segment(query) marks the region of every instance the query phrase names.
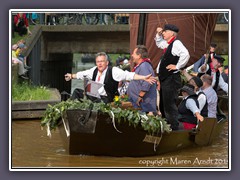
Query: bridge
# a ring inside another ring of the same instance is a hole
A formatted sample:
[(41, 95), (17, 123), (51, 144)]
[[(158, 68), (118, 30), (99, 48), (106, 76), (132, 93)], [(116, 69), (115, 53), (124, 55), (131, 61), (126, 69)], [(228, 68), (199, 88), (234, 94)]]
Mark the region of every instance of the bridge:
[[(29, 74), (30, 78), (35, 85), (43, 85), (56, 88), (61, 92), (64, 91), (71, 92), (71, 85), (69, 82), (65, 82), (63, 78), (66, 73), (72, 71), (73, 61), (73, 53), (96, 53), (100, 51), (115, 54), (124, 53), (128, 54), (130, 50), (130, 25), (116, 24), (114, 25), (70, 25), (66, 26), (64, 25), (50, 26), (42, 25), (36, 26), (32, 32), (32, 36), (27, 40), (27, 46), (28, 48), (24, 54), (28, 57), (28, 61), (31, 67)], [(212, 40), (217, 43), (221, 52), (228, 54), (228, 25), (224, 24), (218, 24), (215, 29), (215, 32)]]

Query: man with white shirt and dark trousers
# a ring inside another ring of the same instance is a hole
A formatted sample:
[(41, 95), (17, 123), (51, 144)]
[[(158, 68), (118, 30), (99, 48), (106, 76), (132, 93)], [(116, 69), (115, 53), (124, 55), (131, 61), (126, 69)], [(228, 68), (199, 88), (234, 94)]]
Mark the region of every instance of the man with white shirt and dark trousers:
[[(95, 97), (87, 95), (88, 99), (93, 100), (91, 101), (98, 102), (103, 101), (104, 103), (108, 103), (113, 102), (114, 96), (119, 94), (118, 93), (118, 84), (120, 81), (127, 80), (129, 81), (134, 80), (144, 80), (150, 83), (151, 84), (156, 82), (155, 78), (150, 75), (145, 76), (139, 75), (134, 72), (124, 71), (118, 67), (114, 67), (108, 66), (109, 63), (107, 54), (105, 52), (101, 52), (96, 54), (96, 66), (90, 69), (83, 71), (78, 72), (75, 74), (71, 74), (69, 73), (65, 74), (65, 80), (68, 81), (72, 79), (84, 79), (84, 77), (93, 81), (103, 84), (103, 85), (105, 85), (98, 89), (98, 92), (100, 96), (100, 98)], [(83, 90), (76, 88), (73, 93), (71, 97), (71, 99), (79, 99), (79, 100), (83, 98)]]
[(163, 117), (165, 117), (173, 130), (178, 130), (179, 122), (177, 121), (178, 115), (178, 109), (176, 103), (178, 96), (178, 90), (182, 87), (181, 80), (179, 70), (184, 67), (187, 63), (190, 57), (189, 53), (185, 46), (183, 45), (181, 41), (176, 39), (179, 29), (177, 26), (170, 24), (165, 24), (164, 28), (158, 27), (156, 36), (155, 40), (157, 47), (163, 49), (164, 53), (160, 60), (157, 70), (158, 76), (160, 83), (160, 109)]

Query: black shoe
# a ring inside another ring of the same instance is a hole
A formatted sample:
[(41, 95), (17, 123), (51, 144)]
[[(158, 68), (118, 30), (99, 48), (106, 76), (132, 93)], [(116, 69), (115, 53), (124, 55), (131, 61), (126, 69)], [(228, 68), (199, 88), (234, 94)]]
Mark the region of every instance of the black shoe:
[(25, 75), (20, 75), (20, 78), (27, 80), (30, 79)]

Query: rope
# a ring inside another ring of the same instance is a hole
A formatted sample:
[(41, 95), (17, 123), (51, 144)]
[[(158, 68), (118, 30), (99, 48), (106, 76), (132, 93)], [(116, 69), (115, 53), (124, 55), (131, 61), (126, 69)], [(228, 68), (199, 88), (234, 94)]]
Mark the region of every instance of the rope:
[(193, 16), (193, 22), (194, 36), (194, 43), (193, 48), (194, 46), (194, 53), (195, 51), (195, 47), (196, 41), (195, 43), (196, 39), (196, 31), (195, 27), (196, 25), (195, 16), (193, 14), (192, 18)]
[(158, 144), (156, 139), (154, 143), (154, 150), (156, 153), (156, 149), (160, 142), (162, 138), (163, 130), (163, 125), (162, 121), (160, 121), (161, 127), (161, 134), (159, 143)]
[(49, 122), (46, 124), (47, 128), (47, 137), (48, 135), (51, 139), (51, 134)]
[(115, 123), (114, 113), (111, 111), (110, 110), (111, 114), (111, 115), (113, 126), (117, 132), (122, 133), (122, 132), (117, 129)]
[(207, 42), (207, 31), (209, 22), (209, 18), (210, 14), (208, 14), (208, 19), (206, 27), (205, 36), (205, 49), (207, 47), (206, 42), (207, 44), (206, 40)]
[(69, 125), (67, 124), (66, 126), (66, 124), (63, 117), (62, 118), (62, 119), (64, 127), (67, 137), (71, 136), (70, 135), (69, 129)]
[(162, 138), (162, 131), (161, 133), (160, 140), (158, 144), (156, 139), (154, 143), (154, 152), (156, 152), (156, 149), (160, 142)]
[(157, 12), (157, 17), (159, 25), (160, 25), (160, 18), (158, 13)]
[(164, 21), (165, 19), (165, 24), (168, 24), (167, 20), (165, 18)]

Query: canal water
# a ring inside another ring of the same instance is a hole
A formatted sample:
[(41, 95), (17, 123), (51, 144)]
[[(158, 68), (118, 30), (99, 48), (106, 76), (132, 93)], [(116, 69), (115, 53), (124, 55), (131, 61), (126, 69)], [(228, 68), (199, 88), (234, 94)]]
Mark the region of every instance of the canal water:
[[(175, 152), (168, 153), (156, 156), (131, 158), (132, 157), (114, 157), (81, 155), (69, 155), (64, 147), (59, 130), (52, 131), (52, 135), (51, 138), (47, 136), (46, 128), (42, 129), (40, 125), (40, 119), (36, 119), (34, 120), (30, 120), (12, 121), (11, 134), (12, 134), (11, 143), (11, 166), (13, 169), (18, 168), (89, 168), (152, 168), (150, 167), (159, 168), (214, 168), (221, 168), (225, 169), (229, 168), (229, 153), (228, 149), (229, 145), (229, 133), (228, 123), (226, 123), (223, 131), (218, 139), (210, 146), (189, 148)], [(82, 82), (75, 79), (72, 83), (72, 91), (77, 87), (82, 87)], [(92, 67), (93, 63), (83, 65), (80, 61), (76, 67), (83, 67), (86, 69)], [(73, 73), (77, 72), (79, 68), (74, 68)]]
[(13, 121), (12, 126), (12, 168), (65, 168), (131, 168), (150, 167), (161, 168), (166, 167), (170, 168), (179, 167), (197, 168), (201, 167), (220, 168), (228, 168), (228, 158), (229, 154), (228, 149), (228, 123), (226, 123), (223, 131), (218, 139), (210, 146), (189, 148), (174, 152), (164, 154), (156, 156), (131, 158), (132, 157), (119, 157), (91, 156), (82, 154), (80, 155), (69, 155), (65, 149), (58, 129), (52, 132), (51, 138), (47, 136), (46, 129), (42, 129), (40, 126), (40, 120), (27, 120), (25, 121)]

